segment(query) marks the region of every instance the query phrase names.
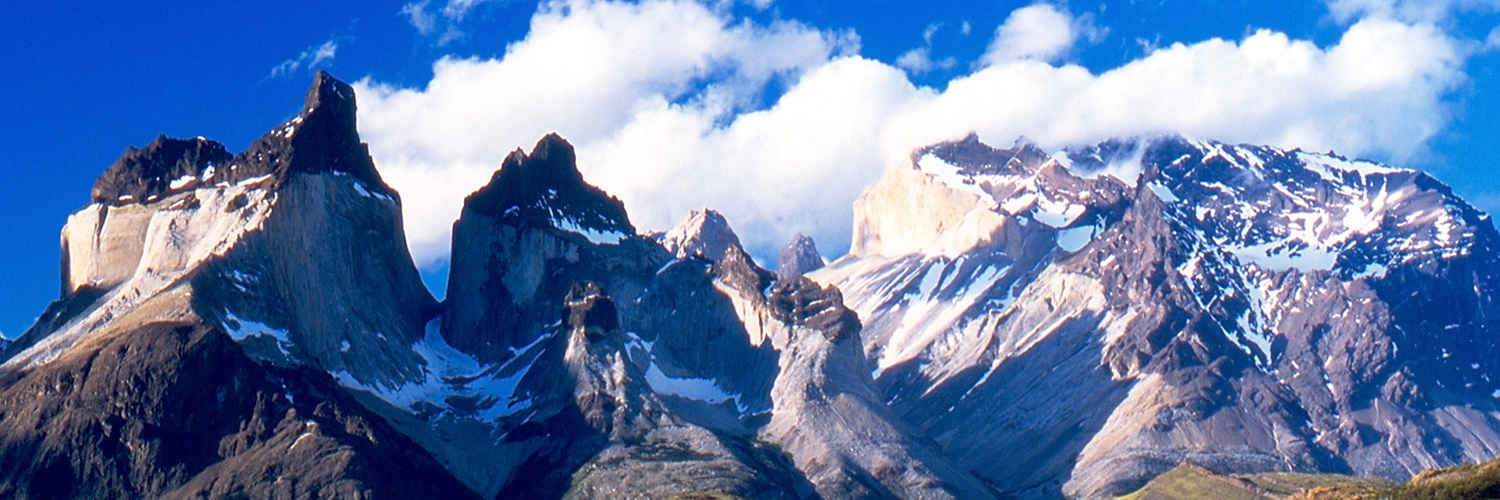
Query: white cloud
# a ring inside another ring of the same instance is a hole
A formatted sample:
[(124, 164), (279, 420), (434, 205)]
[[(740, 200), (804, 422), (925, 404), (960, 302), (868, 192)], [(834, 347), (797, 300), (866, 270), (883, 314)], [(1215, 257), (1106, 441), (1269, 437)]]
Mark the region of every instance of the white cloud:
[(1495, 27), (1489, 34), (1486, 40), (1486, 48), (1493, 50), (1500, 50), (1500, 27)]
[[(789, 22), (758, 25), (688, 0), (649, 0), (638, 4), (575, 0), (545, 4), (532, 21), (530, 33), (498, 59), (442, 59), (425, 89), (401, 89), (369, 81), (359, 82), (361, 132), (387, 181), (403, 194), (409, 242), (421, 266), (447, 258), (450, 228), (465, 195), (484, 184), (507, 153), (555, 130), (576, 144), (585, 177), (623, 200), (639, 228), (665, 230), (694, 208), (708, 205), (725, 213), (754, 255), (767, 260), (794, 231), (812, 234), (831, 258), (848, 248), (852, 202), (861, 190), (915, 147), (977, 131), (988, 143), (1004, 145), (1023, 135), (1049, 148), (1092, 143), (1111, 137), (1172, 131), (1227, 141), (1302, 148), (1399, 162), (1425, 153), (1428, 141), (1449, 119), (1443, 98), (1464, 82), (1462, 44), (1431, 25), (1372, 18), (1352, 24), (1335, 46), (1323, 47), (1265, 30), (1240, 39), (1169, 45), (1103, 74), (1046, 61), (1072, 48), (1058, 41), (1007, 51), (1046, 58), (1002, 58), (937, 90), (916, 86), (896, 66), (848, 54), (853, 37)], [(768, 82), (780, 79), (791, 87), (767, 109), (755, 108)], [(1071, 45), (1086, 36), (1076, 20), (1047, 6), (1032, 6), (1063, 16)], [(1016, 33), (1001, 28), (996, 43)]]
[[(401, 89), (367, 81), (357, 83), (360, 102), (360, 128), (385, 178), (404, 195), (409, 242), (419, 263), (428, 264), (446, 257), (450, 226), (466, 194), (482, 185), (511, 149), (530, 146), (545, 133), (556, 131), (582, 148), (609, 139), (643, 115), (675, 102), (698, 111), (711, 123), (742, 110), (759, 99), (759, 93), (772, 79), (787, 78), (826, 62), (836, 53), (852, 49), (852, 41), (842, 35), (822, 33), (791, 21), (764, 26), (738, 22), (689, 0), (655, 0), (637, 4), (577, 0), (544, 4), (532, 20), (528, 37), (510, 46), (502, 59), (443, 59), (434, 64), (434, 77), (424, 89)], [(637, 171), (648, 177), (668, 165), (641, 165)], [(582, 166), (591, 180), (598, 169), (586, 162)], [(644, 227), (660, 227), (656, 220)]]
[(995, 38), (981, 59), (982, 65), (992, 65), (1019, 59), (1036, 59), (1046, 61), (1057, 61), (1067, 54), (1081, 37), (1092, 41), (1103, 34), (1093, 25), (1091, 16), (1075, 18), (1068, 12), (1046, 3), (1038, 3), (1013, 11), (997, 29)]
[(335, 58), (338, 47), (337, 39), (331, 39), (319, 45), (310, 47), (302, 52), (296, 57), (287, 60), (272, 68), (268, 77), (278, 77), (292, 74), (301, 69), (314, 70), (324, 63), (331, 61)]
[(1368, 17), (1397, 20), (1414, 23), (1433, 23), (1443, 21), (1456, 13), (1468, 11), (1500, 11), (1500, 0), (1327, 0), (1330, 13), (1339, 22), (1348, 22)]
[(946, 129), (951, 136), (973, 128), (988, 140), (1004, 143), (1021, 135), (1051, 146), (1090, 143), (1116, 136), (1162, 132), (1177, 132), (1228, 141), (1270, 144), (1405, 160), (1422, 152), (1427, 141), (1448, 118), (1441, 98), (1464, 80), (1458, 43), (1429, 25), (1410, 26), (1392, 21), (1365, 20), (1349, 28), (1337, 45), (1325, 49), (1269, 31), (1258, 31), (1238, 43), (1216, 39), (1190, 45), (1176, 44), (1097, 76), (1077, 66), (1054, 67), (1038, 61), (1022, 60), (996, 65), (950, 83), (948, 89), (902, 123), (935, 139), (931, 131)]

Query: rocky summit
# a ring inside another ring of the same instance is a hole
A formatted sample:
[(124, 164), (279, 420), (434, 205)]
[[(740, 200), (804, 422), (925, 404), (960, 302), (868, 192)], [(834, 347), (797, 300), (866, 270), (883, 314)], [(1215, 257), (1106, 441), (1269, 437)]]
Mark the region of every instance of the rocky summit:
[(1140, 489), (1165, 491), (1180, 476), (1334, 473), (1405, 482), (1423, 469), (1487, 460), (1500, 453), (1500, 346), (1494, 330), (1500, 236), (1489, 219), (1426, 174), (1327, 154), (1164, 136), (1048, 151), (1024, 142), (1000, 149), (970, 137), (920, 148), (857, 199), (850, 254), (827, 263), (810, 237), (794, 236), (769, 270), (746, 252), (726, 215), (705, 207), (664, 232), (638, 232), (621, 201), (583, 179), (572, 145), (554, 133), (501, 159), (489, 183), (467, 197), (454, 229), (446, 298), (437, 302), (425, 288), (405, 246), (400, 195), (384, 183), (357, 132), (355, 95), (349, 86), (320, 71), (300, 112), (237, 154), (210, 140), (160, 137), (109, 165), (61, 232), (61, 295), (2, 355), (0, 387), (0, 495), (9, 498), (635, 498), (866, 499), (1104, 498)]

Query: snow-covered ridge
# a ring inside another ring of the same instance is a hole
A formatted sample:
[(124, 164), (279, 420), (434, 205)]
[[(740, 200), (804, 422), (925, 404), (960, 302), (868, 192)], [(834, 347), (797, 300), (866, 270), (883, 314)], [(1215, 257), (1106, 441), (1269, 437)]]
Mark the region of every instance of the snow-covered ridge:
[[(1017, 223), (1037, 222), (1061, 231), (1055, 236), (1060, 247), (1076, 252), (1104, 228), (1100, 219), (1081, 220), (1096, 197), (1121, 185), (1133, 189), (1143, 174), (1151, 178), (1144, 186), (1206, 241), (1234, 255), (1240, 263), (1265, 269), (1334, 270), (1344, 252), (1366, 244), (1373, 233), (1408, 233), (1399, 241), (1386, 241), (1383, 246), (1404, 257), (1388, 262), (1363, 262), (1359, 268), (1345, 267), (1348, 274), (1374, 273), (1427, 252), (1449, 257), (1465, 253), (1462, 242), (1474, 236), (1470, 225), (1485, 216), (1443, 190), (1433, 188), (1437, 183), (1419, 172), (1326, 154), (1172, 137), (1109, 142), (1095, 146), (1044, 153), (1025, 142), (1006, 150), (990, 149), (991, 155), (978, 162), (983, 145), (972, 139), (926, 148), (914, 154), (913, 169), (948, 189), (974, 198), (972, 210), (1018, 218)], [(1094, 180), (1106, 177), (1120, 182), (1084, 184), (1056, 181), (1059, 177)], [(961, 226), (950, 220), (935, 226), (950, 228)], [(1085, 224), (1094, 227), (1069, 231)]]
[[(1223, 300), (1232, 300), (1237, 316), (1220, 327), (1249, 357), (1269, 366), (1277, 311), (1284, 306), (1269, 279), (1282, 270), (1334, 273), (1345, 279), (1381, 279), (1392, 269), (1423, 259), (1467, 256), (1484, 216), (1422, 173), (1334, 155), (1171, 137), (1117, 141), (1047, 153), (1025, 142), (1008, 149), (991, 148), (972, 138), (917, 150), (908, 166), (899, 166), (856, 203), (856, 259), (814, 275), (843, 288), (862, 318), (873, 318), (877, 372), (910, 360), (943, 358), (936, 350), (953, 333), (966, 331), (996, 315), (1004, 315), (1027, 286), (1030, 267), (1082, 251), (1117, 221), (1122, 199), (1155, 198), (1178, 239), (1192, 249), (1175, 268), (1201, 308), (1215, 308)], [(1041, 238), (1052, 241), (1051, 250), (1026, 245)]]

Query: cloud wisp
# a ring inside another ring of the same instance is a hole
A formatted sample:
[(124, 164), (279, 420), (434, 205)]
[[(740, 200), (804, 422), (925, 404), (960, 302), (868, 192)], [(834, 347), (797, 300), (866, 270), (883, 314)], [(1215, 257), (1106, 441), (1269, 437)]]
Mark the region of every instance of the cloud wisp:
[[(957, 59), (951, 56), (936, 60), (932, 59), (933, 37), (942, 28), (942, 24), (931, 24), (923, 32), (923, 46), (912, 49), (902, 54), (894, 61), (895, 65), (915, 75), (923, 74), (938, 69), (951, 69), (957, 65)], [(967, 35), (970, 26), (966, 23), (960, 29), (962, 34)]]
[[(1104, 29), (1048, 3), (1015, 10), (996, 32), (989, 51), (971, 73), (952, 79), (943, 89), (916, 86), (900, 65), (857, 56), (857, 37), (788, 21), (758, 24), (689, 0), (571, 0), (545, 3), (532, 20), (530, 33), (498, 59), (441, 59), (425, 88), (400, 88), (368, 80), (360, 82), (360, 127), (385, 178), (404, 196), (408, 240), (420, 265), (431, 266), (447, 258), (451, 227), (465, 195), (483, 185), (507, 153), (555, 130), (576, 144), (585, 178), (623, 199), (637, 227), (661, 231), (695, 208), (709, 206), (724, 212), (754, 255), (769, 263), (780, 245), (797, 230), (814, 236), (831, 257), (848, 249), (853, 200), (869, 184), (916, 147), (977, 132), (988, 142), (1004, 145), (1023, 135), (1049, 149), (1091, 143), (1112, 137), (1174, 132), (1221, 140), (1295, 147), (1400, 162), (1424, 154), (1430, 138), (1448, 122), (1451, 111), (1443, 99), (1464, 83), (1465, 44), (1431, 25), (1369, 15), (1350, 24), (1338, 42), (1326, 47), (1263, 29), (1242, 38), (1170, 45), (1100, 74), (1063, 61), (1078, 43), (1096, 39)], [(768, 105), (760, 105), (769, 86), (786, 89)], [(1038, 30), (1052, 30), (1052, 38), (1030, 38)]]
[(1500, 0), (1326, 0), (1331, 17), (1340, 22), (1350, 22), (1365, 18), (1375, 18), (1392, 19), (1410, 23), (1438, 23), (1446, 20), (1457, 13), (1473, 11), (1500, 12)]
[(336, 56), (339, 45), (337, 39), (331, 39), (321, 44), (313, 46), (301, 52), (298, 56), (289, 59), (272, 68), (268, 77), (273, 78), (292, 75), (303, 69), (310, 71), (322, 67), (326, 67), (326, 63), (331, 63)]

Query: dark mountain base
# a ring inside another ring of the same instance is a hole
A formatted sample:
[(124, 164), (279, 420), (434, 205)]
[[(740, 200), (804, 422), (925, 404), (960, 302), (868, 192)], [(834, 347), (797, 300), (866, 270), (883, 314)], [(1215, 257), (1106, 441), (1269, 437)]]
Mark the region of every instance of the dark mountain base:
[(199, 322), (152, 323), (77, 346), (50, 364), (5, 375), (0, 393), (0, 497), (29, 499), (101, 498), (475, 498), (474, 494), (455, 480), (424, 451), (343, 393), (328, 374), (305, 368), (279, 369), (255, 363), (224, 333)]

